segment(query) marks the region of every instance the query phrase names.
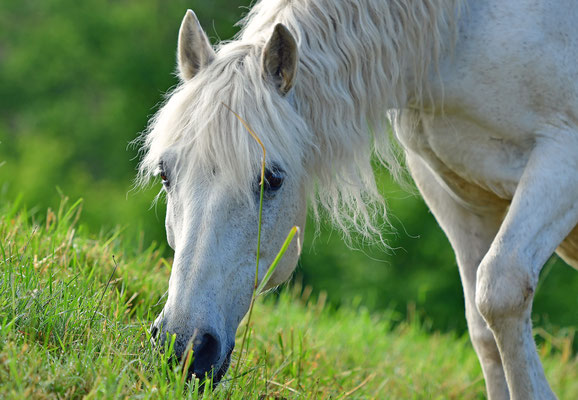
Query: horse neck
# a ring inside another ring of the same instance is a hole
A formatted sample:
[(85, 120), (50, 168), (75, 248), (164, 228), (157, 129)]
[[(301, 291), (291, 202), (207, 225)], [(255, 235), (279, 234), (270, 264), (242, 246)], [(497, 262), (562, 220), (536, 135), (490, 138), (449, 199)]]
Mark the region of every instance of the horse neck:
[(427, 78), (436, 68), (438, 59), (455, 37), (457, 19), (463, 0), (422, 0), (418, 1), (396, 0), (362, 0), (358, 1), (312, 0), (291, 1), (259, 1), (245, 20), (242, 38), (267, 38), (275, 22), (282, 22), (296, 35), (300, 53), (300, 67), (295, 90), (295, 97), (300, 114), (305, 118), (320, 140), (329, 143), (341, 138), (356, 139), (368, 143), (368, 127), (376, 133), (384, 128), (387, 110), (405, 108), (410, 102), (421, 105), (427, 92)]

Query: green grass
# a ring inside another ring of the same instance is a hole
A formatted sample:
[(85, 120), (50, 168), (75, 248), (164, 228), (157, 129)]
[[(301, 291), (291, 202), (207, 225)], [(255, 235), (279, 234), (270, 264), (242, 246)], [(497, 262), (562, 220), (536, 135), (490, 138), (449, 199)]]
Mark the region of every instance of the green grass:
[[(40, 216), (5, 206), (0, 211), (0, 383), (0, 399), (111, 398), (209, 398), (224, 399), (230, 387), (233, 399), (298, 398), (483, 399), (485, 393), (481, 371), (467, 337), (431, 332), (415, 318), (400, 322), (393, 313), (373, 314), (355, 303), (336, 309), (325, 305), (324, 297), (310, 298), (310, 290), (294, 285), (257, 302), (253, 315), (251, 332), (238, 377), (233, 379), (230, 372), (216, 390), (199, 394), (198, 386), (185, 383), (180, 365), (172, 366), (167, 361), (170, 349), (161, 354), (149, 345), (148, 326), (162, 307), (171, 265), (156, 247), (125, 248), (117, 231), (94, 237), (77, 225), (81, 204), (64, 204), (59, 210)], [(562, 399), (578, 398), (578, 361), (571, 350), (571, 335), (541, 333), (544, 342), (540, 349), (551, 385)]]

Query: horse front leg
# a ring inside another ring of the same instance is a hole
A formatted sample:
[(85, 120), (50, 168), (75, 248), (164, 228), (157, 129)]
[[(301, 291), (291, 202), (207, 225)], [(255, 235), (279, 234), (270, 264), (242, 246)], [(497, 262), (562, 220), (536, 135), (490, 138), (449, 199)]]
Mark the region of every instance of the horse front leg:
[(578, 133), (562, 122), (540, 132), (535, 147), (525, 168), (506, 217), (487, 254), (483, 259), (477, 272), (476, 305), (495, 336), (506, 373), (506, 377), (512, 398), (522, 400), (555, 398), (545, 377), (532, 334), (531, 309), (540, 271), (546, 261), (578, 222)]
[(497, 200), (495, 207), (490, 209), (483, 213), (475, 213), (465, 207), (449, 194), (422, 159), (417, 154), (407, 151), (406, 156), (408, 166), (415, 181), (428, 206), (433, 213), (449, 240), (455, 252), (464, 291), (466, 317), (471, 340), (480, 361), (485, 379), (488, 396), (490, 400), (504, 400), (509, 399), (509, 395), (504, 371), (498, 348), (492, 332), (478, 311), (475, 302), (476, 278), (477, 269), (488, 250), (501, 224), (507, 205)]

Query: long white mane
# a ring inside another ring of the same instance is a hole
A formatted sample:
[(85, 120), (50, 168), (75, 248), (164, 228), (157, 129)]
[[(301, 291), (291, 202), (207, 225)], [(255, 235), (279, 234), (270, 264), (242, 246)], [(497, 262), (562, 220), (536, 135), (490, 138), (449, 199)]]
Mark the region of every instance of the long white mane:
[[(288, 174), (307, 175), (312, 181), (310, 193), (314, 210), (325, 209), (333, 222), (345, 232), (356, 231), (367, 237), (378, 232), (373, 223), (376, 212), (384, 209), (382, 198), (377, 190), (371, 163), (373, 155), (396, 175), (401, 166), (388, 133), (388, 117), (407, 107), (421, 107), (428, 92), (428, 78), (434, 75), (438, 58), (452, 44), (463, 0), (364, 0), (350, 1), (320, 0), (264, 0), (258, 2), (242, 22), (242, 29), (236, 40), (219, 44), (216, 49), (217, 55), (212, 64), (192, 80), (180, 84), (151, 122), (143, 140), (145, 156), (140, 166), (140, 179), (143, 183), (155, 173), (160, 155), (170, 147), (178, 152), (180, 179), (202, 172), (206, 177), (220, 170), (233, 191), (250, 199), (261, 158), (260, 149), (242, 125), (221, 103), (227, 104), (247, 121), (267, 147), (268, 161), (282, 164)], [(277, 22), (285, 24), (297, 40), (300, 60), (294, 94), (283, 99), (272, 95), (261, 75), (261, 51)], [(300, 117), (295, 119), (295, 108)]]

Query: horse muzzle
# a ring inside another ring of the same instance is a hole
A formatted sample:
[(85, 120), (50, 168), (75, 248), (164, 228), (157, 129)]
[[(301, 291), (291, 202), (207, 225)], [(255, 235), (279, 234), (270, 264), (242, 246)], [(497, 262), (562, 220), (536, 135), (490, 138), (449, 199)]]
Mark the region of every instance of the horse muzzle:
[[(214, 387), (223, 377), (229, 368), (232, 351), (235, 344), (229, 345), (221, 339), (217, 333), (209, 328), (196, 328), (192, 330), (193, 334), (189, 336), (185, 333), (180, 334), (170, 329), (166, 329), (162, 326), (161, 317), (157, 319), (150, 329), (151, 337), (151, 342), (162, 349), (164, 346), (164, 341), (174, 333), (176, 336), (173, 351), (173, 355), (180, 364), (189, 363), (189, 368), (187, 374), (188, 379), (196, 378), (204, 384), (208, 381), (212, 382)], [(192, 348), (191, 361), (187, 359)]]

